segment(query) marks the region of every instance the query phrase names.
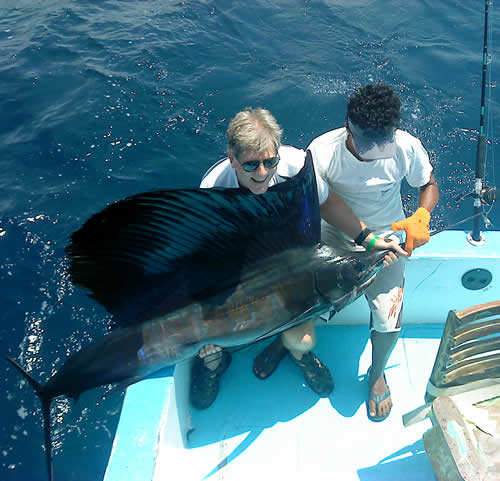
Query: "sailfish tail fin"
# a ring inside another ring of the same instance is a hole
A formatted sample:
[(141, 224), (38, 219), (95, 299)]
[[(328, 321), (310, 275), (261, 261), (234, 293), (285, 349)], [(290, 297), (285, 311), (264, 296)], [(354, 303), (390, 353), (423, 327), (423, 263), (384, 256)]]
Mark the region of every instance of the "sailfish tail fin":
[(44, 430), (44, 436), (47, 465), (47, 469), (49, 480), (53, 481), (52, 449), (52, 445), (50, 427), (50, 406), (52, 398), (51, 398), (45, 393), (43, 385), (37, 381), (21, 366), (12, 358), (7, 357), (6, 359), (17, 369), (32, 387), (37, 395), (41, 399)]

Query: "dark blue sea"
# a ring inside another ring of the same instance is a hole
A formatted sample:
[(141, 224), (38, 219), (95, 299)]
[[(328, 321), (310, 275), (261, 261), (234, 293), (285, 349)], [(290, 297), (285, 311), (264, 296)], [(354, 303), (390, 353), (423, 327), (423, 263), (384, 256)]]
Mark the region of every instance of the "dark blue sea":
[[(232, 116), (245, 106), (262, 106), (272, 111), (284, 129), (284, 142), (304, 149), (315, 136), (343, 124), (346, 97), (362, 83), (384, 81), (393, 84), (403, 99), (403, 127), (420, 138), (434, 157), (435, 175), (442, 189), (431, 227), (442, 228), (472, 215), (472, 200), (456, 201), (457, 196), (470, 192), (474, 175), (480, 112), (484, 1), (378, 0), (256, 0), (252, 2), (221, 0), (78, 0), (2, 0), (0, 8), (0, 355), (15, 358), (43, 383), (72, 352), (109, 331), (110, 315), (70, 283), (63, 251), (71, 233), (106, 204), (132, 194), (160, 187), (196, 186), (205, 170), (225, 153), (225, 131)], [(76, 403), (62, 398), (53, 404), (56, 479), (60, 481), (97, 481), (102, 479), (124, 395), (116, 391), (103, 400), (104, 388), (85, 393)], [(31, 388), (2, 360), (0, 399), (0, 479), (7, 481), (37, 481), (46, 479), (40, 405)], [(495, 186), (500, 174), (494, 160), (499, 154), (499, 123), (498, 66), (500, 13), (491, 7), (489, 49), (492, 57), (486, 89), (487, 183)], [(404, 204), (411, 212), (417, 203), (415, 192), (405, 189)], [(497, 229), (500, 224), (500, 210), (494, 207), (488, 215)], [(470, 221), (461, 227), (471, 229)]]

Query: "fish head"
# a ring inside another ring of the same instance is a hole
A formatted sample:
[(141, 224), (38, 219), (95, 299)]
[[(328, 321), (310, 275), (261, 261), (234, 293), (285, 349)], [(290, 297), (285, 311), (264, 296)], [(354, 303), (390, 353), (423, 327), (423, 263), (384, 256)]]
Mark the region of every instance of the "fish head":
[(324, 257), (324, 261), (319, 269), (315, 270), (315, 281), (318, 294), (332, 305), (335, 311), (339, 311), (344, 307), (355, 300), (364, 293), (367, 288), (375, 279), (377, 274), (383, 267), (383, 260), (388, 251), (360, 252), (340, 252), (327, 246), (322, 246), (321, 253)]

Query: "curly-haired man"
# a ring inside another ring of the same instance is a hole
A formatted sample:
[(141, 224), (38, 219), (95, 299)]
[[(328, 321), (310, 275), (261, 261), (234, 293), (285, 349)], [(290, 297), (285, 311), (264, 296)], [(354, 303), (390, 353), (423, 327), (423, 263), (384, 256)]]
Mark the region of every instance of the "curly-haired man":
[[(399, 128), (400, 118), (400, 98), (389, 85), (382, 84), (370, 84), (360, 88), (349, 98), (344, 127), (326, 133), (314, 139), (308, 147), (312, 155), (318, 179), (319, 189), (329, 192), (328, 198), (321, 206), (321, 216), (327, 222), (322, 225), (322, 241), (335, 245), (342, 243), (354, 249), (376, 237), (395, 235), (393, 231), (406, 230), (405, 249), (410, 256), (413, 249), (426, 243), (429, 239), (429, 229), (430, 213), (439, 199), (439, 193), (427, 152), (417, 138)], [(371, 312), (370, 324), (372, 349), (372, 363), (368, 375), (369, 392), (367, 404), (368, 416), (372, 421), (382, 421), (388, 416), (392, 407), (390, 392), (384, 373), (385, 366), (398, 338), (400, 330), (404, 287), (404, 257), (384, 269), (365, 293)], [(354, 242), (335, 229), (332, 214), (336, 211), (333, 194), (340, 196), (358, 218), (362, 219), (367, 227)], [(413, 215), (405, 219), (401, 197), (401, 183), (405, 177), (408, 184), (419, 189), (419, 207)]]

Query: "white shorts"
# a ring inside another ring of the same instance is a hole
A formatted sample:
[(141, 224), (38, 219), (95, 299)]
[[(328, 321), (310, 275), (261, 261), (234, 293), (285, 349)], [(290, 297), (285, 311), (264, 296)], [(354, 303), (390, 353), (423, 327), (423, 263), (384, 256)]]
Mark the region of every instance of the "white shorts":
[[(370, 329), (382, 333), (399, 331), (401, 328), (401, 319), (402, 315), (406, 258), (400, 258), (384, 268), (377, 274), (375, 279), (365, 292), (365, 297), (368, 302), (371, 313), (370, 320)], [(356, 245), (353, 241), (349, 240), (340, 232), (322, 220), (322, 227), (321, 236), (324, 243), (332, 247), (339, 247), (353, 251), (364, 251), (364, 248)]]

